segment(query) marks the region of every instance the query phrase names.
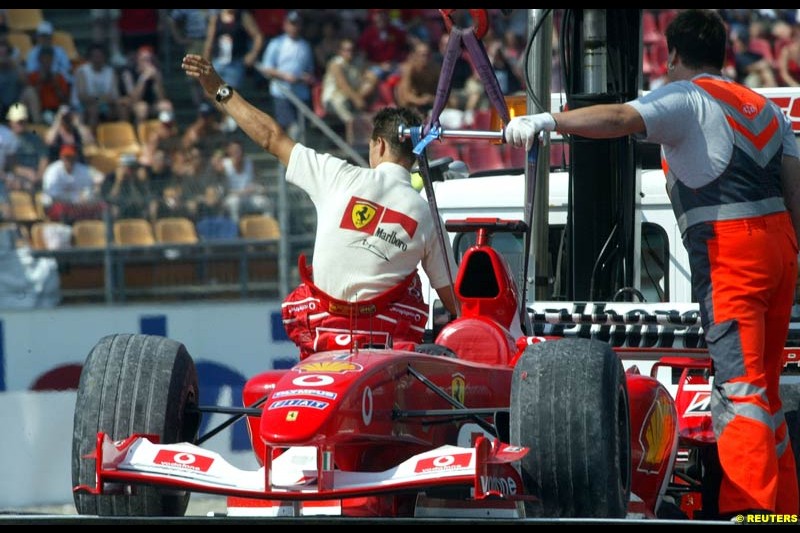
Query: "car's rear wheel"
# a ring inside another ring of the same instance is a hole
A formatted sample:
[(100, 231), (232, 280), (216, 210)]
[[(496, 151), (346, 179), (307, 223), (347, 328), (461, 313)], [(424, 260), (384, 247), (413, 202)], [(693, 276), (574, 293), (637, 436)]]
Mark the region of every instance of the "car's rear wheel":
[[(91, 350), (82, 369), (75, 407), (72, 449), (72, 484), (95, 487), (95, 460), (84, 457), (95, 451), (97, 433), (103, 431), (114, 439), (121, 439), (136, 433), (158, 434), (161, 443), (193, 442), (197, 434), (200, 418), (196, 411), (199, 395), (197, 374), (194, 363), (183, 344), (163, 337), (138, 334), (116, 334), (103, 337)], [(95, 495), (83, 492), (74, 492), (74, 500), (77, 512), (83, 515), (122, 516), (183, 516), (188, 505), (190, 493), (183, 491), (167, 491), (155, 487), (137, 486), (121, 494)]]
[(526, 493), (538, 496), (539, 502), (525, 502), (526, 516), (563, 517), (625, 517), (630, 494), (630, 436), (627, 388), (624, 369), (619, 358), (607, 343), (585, 339), (564, 339), (535, 344), (527, 347), (514, 369), (511, 389), (510, 443), (531, 448), (519, 465)]

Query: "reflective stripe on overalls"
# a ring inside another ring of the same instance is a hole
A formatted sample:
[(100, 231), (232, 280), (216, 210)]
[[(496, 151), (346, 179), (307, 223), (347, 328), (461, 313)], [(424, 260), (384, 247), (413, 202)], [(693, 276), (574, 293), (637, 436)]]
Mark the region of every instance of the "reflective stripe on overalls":
[(669, 170), (669, 160), (664, 163), (670, 197), (690, 260), (694, 295), (698, 300), (709, 353), (715, 365), (711, 407), (723, 477), (720, 489), (719, 512), (725, 514), (754, 508), (785, 514), (798, 514), (797, 474), (779, 394), (782, 353), (788, 330), (797, 272), (797, 243), (791, 220), (785, 208), (780, 179), (782, 140), (781, 123), (766, 98), (741, 85), (717, 79), (702, 78), (693, 81), (718, 102), (733, 132), (734, 145), (730, 162), (719, 178), (697, 189), (689, 188)]

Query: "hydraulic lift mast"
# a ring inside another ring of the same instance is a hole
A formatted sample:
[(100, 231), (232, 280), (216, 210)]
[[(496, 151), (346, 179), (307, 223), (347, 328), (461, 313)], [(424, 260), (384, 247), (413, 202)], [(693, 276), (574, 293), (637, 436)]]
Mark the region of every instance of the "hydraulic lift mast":
[[(580, 301), (608, 301), (614, 299), (620, 289), (634, 287), (638, 271), (640, 221), (636, 209), (641, 165), (636, 141), (631, 137), (612, 139), (592, 139), (570, 136), (570, 183), (566, 254), (569, 267), (568, 299)], [(640, 94), (642, 83), (641, 9), (569, 9), (558, 12), (559, 51), (562, 61), (567, 108), (572, 109), (600, 103), (621, 103), (635, 98)], [(550, 102), (551, 40), (553, 10), (529, 10), (528, 23), (529, 36), (536, 30), (527, 68), (533, 94), (546, 96), (528, 99), (528, 112), (548, 111)], [(532, 253), (535, 258), (536, 298), (542, 300), (542, 272), (546, 273), (547, 241), (547, 184), (536, 183), (534, 219), (545, 223), (535, 224)], [(547, 168), (549, 157), (545, 148), (539, 162)], [(623, 299), (630, 299), (631, 293), (622, 291)], [(537, 175), (547, 176), (546, 170)]]

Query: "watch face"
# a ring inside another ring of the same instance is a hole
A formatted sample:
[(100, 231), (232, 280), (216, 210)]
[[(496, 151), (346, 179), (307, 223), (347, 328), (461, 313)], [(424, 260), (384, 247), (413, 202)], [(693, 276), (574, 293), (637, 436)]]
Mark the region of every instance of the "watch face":
[(231, 88), (228, 86), (223, 86), (218, 89), (216, 97), (217, 101), (221, 102), (229, 98), (232, 94)]

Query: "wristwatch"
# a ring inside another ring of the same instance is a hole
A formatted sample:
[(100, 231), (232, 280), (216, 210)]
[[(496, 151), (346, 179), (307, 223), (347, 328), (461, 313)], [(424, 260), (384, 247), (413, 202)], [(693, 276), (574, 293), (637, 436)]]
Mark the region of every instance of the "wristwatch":
[(232, 97), (233, 93), (233, 89), (230, 85), (224, 84), (218, 88), (216, 93), (215, 98), (218, 103), (224, 103)]

